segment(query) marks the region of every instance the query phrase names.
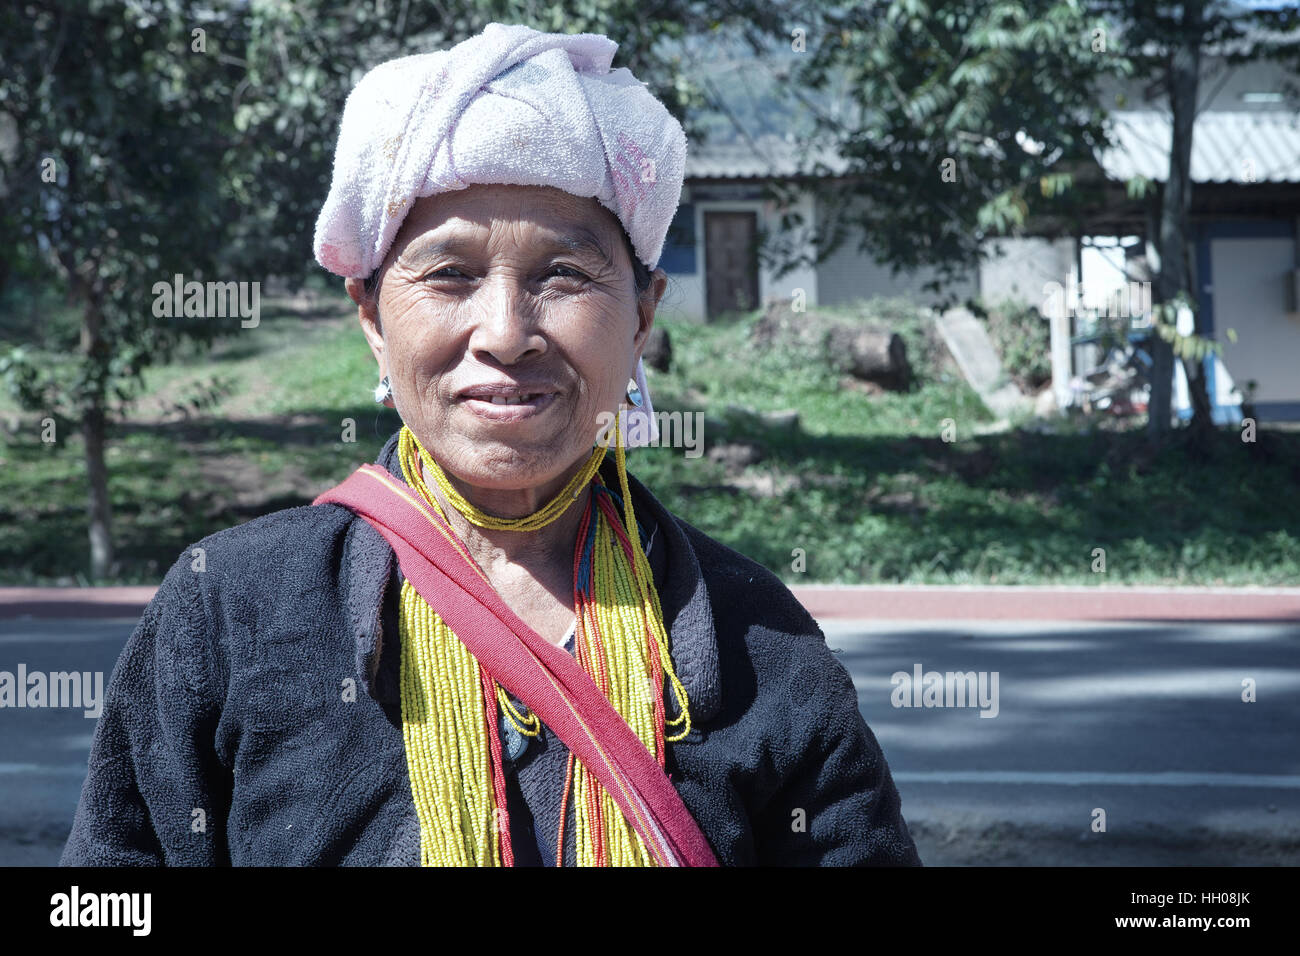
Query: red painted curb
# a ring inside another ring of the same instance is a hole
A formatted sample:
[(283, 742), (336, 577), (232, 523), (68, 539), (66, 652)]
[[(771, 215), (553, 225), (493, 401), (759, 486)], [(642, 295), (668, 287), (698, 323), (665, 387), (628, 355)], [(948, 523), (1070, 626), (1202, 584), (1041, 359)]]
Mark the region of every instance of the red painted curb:
[(82, 618), (139, 617), (157, 589), (154, 585), (94, 588), (66, 587), (22, 587), (0, 588), (0, 619), (12, 619), (25, 617), (42, 618)]
[(1300, 621), (1300, 588), (1256, 589), (1209, 588), (1045, 587), (1014, 586), (996, 587), (900, 586), (858, 587), (805, 586), (792, 589), (796, 597), (817, 619), (942, 620), (984, 620), (1273, 621)]
[[(1253, 589), (1211, 588), (1040, 587), (858, 586), (804, 586), (792, 588), (797, 599), (818, 619), (917, 620), (950, 621), (981, 620), (1277, 621), (1300, 622), (1300, 588)], [(0, 619), (138, 617), (157, 589), (149, 586), (94, 588), (0, 588)]]

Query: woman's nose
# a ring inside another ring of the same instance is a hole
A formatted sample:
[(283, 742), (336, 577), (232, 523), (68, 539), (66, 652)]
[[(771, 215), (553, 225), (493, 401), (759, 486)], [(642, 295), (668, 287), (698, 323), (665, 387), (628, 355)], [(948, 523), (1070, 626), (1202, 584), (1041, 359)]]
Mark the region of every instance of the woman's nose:
[(536, 307), (519, 281), (513, 278), (501, 277), (483, 285), (476, 296), (476, 318), (469, 344), (470, 350), (480, 356), (489, 355), (502, 365), (513, 365), (524, 359), (545, 352), (546, 342), (538, 327)]

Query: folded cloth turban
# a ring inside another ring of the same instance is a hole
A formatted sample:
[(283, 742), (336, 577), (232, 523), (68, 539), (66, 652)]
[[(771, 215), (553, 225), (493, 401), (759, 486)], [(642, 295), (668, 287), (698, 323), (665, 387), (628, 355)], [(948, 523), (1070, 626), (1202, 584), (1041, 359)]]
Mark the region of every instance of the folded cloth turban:
[[(330, 191), (315, 227), (315, 257), (325, 269), (345, 277), (368, 278), (383, 261), (415, 199), (479, 184), (550, 185), (580, 197), (594, 197), (620, 220), (641, 262), (654, 270), (679, 202), (685, 167), (685, 132), (658, 99), (625, 68), (609, 69), (618, 44), (601, 34), (542, 33), (526, 26), (490, 23), (482, 33), (445, 50), (390, 60), (369, 71), (349, 95), (343, 113)], [(634, 374), (645, 403), (624, 417), (628, 444), (656, 443), (659, 436), (641, 361)]]

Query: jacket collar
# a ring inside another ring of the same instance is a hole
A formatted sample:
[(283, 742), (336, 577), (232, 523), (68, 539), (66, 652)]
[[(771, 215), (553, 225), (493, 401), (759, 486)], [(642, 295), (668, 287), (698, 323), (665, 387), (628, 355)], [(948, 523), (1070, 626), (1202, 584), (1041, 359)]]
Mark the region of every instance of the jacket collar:
[[(713, 611), (702, 569), (695, 551), (677, 520), (639, 480), (629, 473), (628, 480), (639, 522), (655, 532), (650, 562), (663, 613), (674, 665), (688, 697), (692, 723), (707, 721), (720, 710), (718, 651)], [(394, 666), (380, 668), (385, 632), (395, 633), (395, 620), (385, 613), (386, 598), (401, 586), (400, 568), (387, 541), (366, 520), (354, 520), (347, 531), (342, 576), (346, 583), (346, 610), (354, 639), (357, 671), (367, 692), (380, 701), (398, 702)], [(375, 462), (405, 483), (397, 456), (398, 432), (386, 442)], [(611, 488), (618, 489), (616, 464), (611, 454), (601, 465), (602, 478)]]

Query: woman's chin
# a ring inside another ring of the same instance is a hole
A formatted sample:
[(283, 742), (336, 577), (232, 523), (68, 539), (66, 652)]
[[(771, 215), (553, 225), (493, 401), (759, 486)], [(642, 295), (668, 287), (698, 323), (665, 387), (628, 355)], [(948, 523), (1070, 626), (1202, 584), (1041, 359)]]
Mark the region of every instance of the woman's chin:
[(561, 436), (547, 435), (535, 441), (512, 441), (506, 442), (483, 439), (472, 442), (472, 453), (457, 461), (443, 464), (444, 469), (466, 483), (485, 491), (508, 492), (533, 489), (562, 477), (582, 453), (576, 453), (572, 458), (556, 454), (556, 450), (566, 445)]

